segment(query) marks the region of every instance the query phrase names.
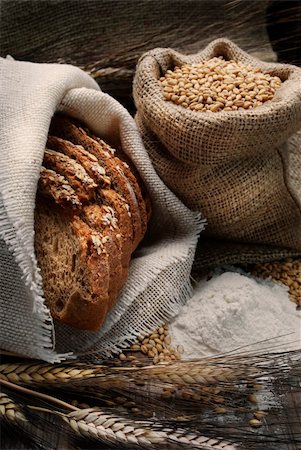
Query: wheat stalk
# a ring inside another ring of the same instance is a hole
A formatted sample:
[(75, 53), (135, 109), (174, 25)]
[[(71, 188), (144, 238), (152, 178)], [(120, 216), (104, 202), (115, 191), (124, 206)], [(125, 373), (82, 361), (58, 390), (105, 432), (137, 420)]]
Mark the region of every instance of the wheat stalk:
[(105, 367), (100, 365), (94, 365), (87, 367), (86, 365), (76, 364), (71, 366), (61, 365), (51, 365), (46, 363), (36, 364), (24, 364), (17, 363), (13, 364), (4, 364), (0, 365), (0, 379), (12, 382), (18, 384), (45, 383), (49, 383), (66, 382), (79, 379), (83, 379), (103, 375)]
[(7, 394), (6, 394), (2, 392), (0, 394), (0, 419), (4, 419), (9, 421), (12, 422), (25, 422), (27, 421), (23, 413), (20, 408), (15, 402), (14, 400), (10, 398)]
[[(47, 395), (19, 386), (7, 381), (2, 380), (0, 384), (29, 396), (46, 400), (51, 403), (72, 411), (68, 413), (64, 413), (53, 409), (48, 409), (30, 405), (26, 407), (34, 411), (45, 412), (60, 416), (71, 428), (76, 434), (83, 437), (95, 439), (107, 443), (129, 445), (135, 445), (145, 448), (152, 448), (156, 444), (165, 445), (174, 444), (207, 450), (222, 448), (226, 450), (236, 450), (239, 448), (237, 444), (233, 444), (220, 438), (212, 438), (201, 435), (199, 432), (180, 428), (167, 428), (159, 421), (138, 421), (118, 416), (109, 412), (96, 408), (90, 408), (82, 409), (61, 401), (54, 397)], [(0, 397), (0, 412), (2, 417), (13, 422), (25, 422), (27, 421), (18, 405), (10, 398), (6, 394), (2, 393)]]
[[(161, 394), (163, 399), (171, 396), (168, 391), (162, 392), (163, 384), (173, 388), (173, 397), (183, 399), (185, 395), (191, 401), (202, 401), (206, 403), (220, 403), (218, 396), (212, 385), (217, 385), (220, 381), (224, 384), (231, 379), (237, 378), (237, 372), (226, 368), (205, 366), (197, 363), (177, 365), (176, 371), (174, 365), (150, 366), (141, 369), (133, 368), (106, 368), (102, 366), (93, 366), (87, 370), (85, 365), (80, 364), (69, 366), (64, 365), (52, 366), (48, 364), (16, 364), (4, 364), (0, 366), (0, 380), (21, 385), (55, 385), (58, 389), (63, 381), (62, 387), (67, 387), (72, 390), (78, 390), (97, 396), (99, 389), (122, 388), (123, 384), (131, 382), (130, 389), (132, 391), (136, 382), (148, 384), (148, 391), (156, 396)], [(184, 385), (193, 387), (193, 391), (182, 390)], [(181, 385), (181, 392), (176, 391), (177, 385)], [(99, 376), (102, 384), (98, 386)]]
[(85, 365), (77, 364), (70, 366), (63, 365), (37, 364), (4, 364), (0, 365), (0, 379), (6, 380), (17, 384), (48, 383), (67, 382), (92, 378), (105, 377), (108, 382), (110, 376), (118, 376), (119, 381), (126, 381), (138, 379), (142, 381), (156, 380), (164, 383), (175, 384), (202, 384), (206, 385), (215, 384), (222, 382), (228, 382), (248, 376), (254, 377), (260, 375), (260, 371), (254, 367), (235, 367), (231, 368), (218, 365), (211, 365), (206, 362), (192, 362), (186, 363), (165, 364), (158, 366), (147, 366), (142, 368), (116, 367), (111, 368), (100, 365), (90, 365), (89, 368)]
[(139, 384), (148, 383), (173, 385), (200, 386), (210, 386), (219, 384), (232, 386), (234, 382), (241, 381), (245, 383), (262, 377), (289, 371), (300, 359), (300, 352), (289, 352), (283, 355), (262, 355), (258, 356), (250, 355), (243, 356), (239, 355), (227, 355), (223, 357), (204, 358), (198, 361), (167, 363), (153, 366), (137, 367), (112, 367), (104, 365), (88, 365), (80, 363), (51, 365), (47, 363), (25, 363), (4, 364), (0, 365), (0, 380), (10, 381), (16, 384), (55, 384), (58, 388), (61, 383), (71, 385), (80, 381), (81, 386), (92, 384), (94, 386), (100, 381), (103, 387), (109, 387), (118, 384), (119, 388), (124, 383), (133, 382)]
[[(252, 377), (259, 376), (260, 372), (255, 368), (251, 367), (247, 369), (246, 367), (240, 368), (230, 368), (218, 366), (209, 366), (205, 364), (193, 363), (187, 363), (185, 364), (179, 363), (177, 364), (151, 368), (145, 371), (141, 370), (139, 374), (139, 379), (142, 380), (156, 379), (162, 382), (172, 384), (181, 384), (190, 385), (194, 384), (203, 385), (210, 385), (214, 384), (232, 382), (241, 378)], [(135, 374), (131, 375), (135, 378)]]
[[(57, 411), (46, 410), (49, 412), (60, 415), (63, 419), (72, 429), (77, 434), (83, 437), (90, 438), (112, 444), (135, 445), (145, 448), (154, 448), (154, 444), (165, 445), (170, 445), (174, 449), (176, 444), (182, 446), (196, 449), (211, 450), (215, 449), (236, 450), (240, 448), (237, 444), (231, 443), (221, 438), (213, 438), (204, 436), (197, 432), (180, 428), (167, 428), (159, 421), (155, 422), (149, 421), (136, 421), (111, 414), (96, 408), (87, 408), (65, 414)], [(31, 407), (32, 409), (43, 410), (42, 408)]]

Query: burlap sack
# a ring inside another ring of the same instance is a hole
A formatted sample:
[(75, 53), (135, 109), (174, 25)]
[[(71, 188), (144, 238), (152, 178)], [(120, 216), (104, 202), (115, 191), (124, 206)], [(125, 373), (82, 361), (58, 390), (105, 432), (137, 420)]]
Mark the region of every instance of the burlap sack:
[[(198, 215), (189, 211), (161, 181), (155, 171), (146, 152), (134, 120), (118, 102), (100, 90), (96, 82), (81, 70), (72, 66), (53, 64), (36, 64), (0, 58), (0, 260), (0, 348), (20, 354), (53, 362), (67, 358), (73, 352), (78, 355), (92, 348), (96, 352), (108, 356), (127, 346), (140, 335), (146, 334), (176, 314), (191, 294), (190, 274), (198, 236), (203, 226)], [(117, 302), (102, 328), (96, 332), (80, 331), (53, 321), (43, 297), (42, 282), (34, 251), (34, 211), (36, 190), (51, 118), (56, 110), (84, 121), (91, 130), (105, 139), (117, 141), (136, 166), (148, 190), (152, 203), (152, 219), (149, 225), (147, 238), (134, 255), (130, 266), (129, 277)]]
[[(159, 175), (167, 185), (192, 210), (200, 211), (208, 222), (205, 232), (208, 237), (223, 241), (256, 245), (269, 245), (301, 252), (301, 195), (298, 181), (301, 177), (301, 137), (296, 132), (301, 129), (301, 69), (288, 65), (263, 62), (247, 54), (229, 40), (219, 39), (214, 41), (198, 54), (186, 56), (171, 49), (156, 49), (145, 54), (139, 61), (134, 81), (134, 98), (138, 112), (136, 118), (147, 150)], [(250, 110), (213, 113), (194, 112), (165, 100), (158, 80), (166, 71), (177, 65), (202, 62), (215, 56), (237, 60), (255, 67), (260, 67), (263, 71), (280, 77), (284, 82), (272, 100), (261, 106)], [(271, 260), (275, 257), (271, 251)]]

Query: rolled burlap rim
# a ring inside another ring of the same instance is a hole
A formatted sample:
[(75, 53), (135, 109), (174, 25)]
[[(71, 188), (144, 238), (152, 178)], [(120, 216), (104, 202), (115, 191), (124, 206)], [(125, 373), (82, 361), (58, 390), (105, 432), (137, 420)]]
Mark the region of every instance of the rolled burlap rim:
[[(184, 55), (170, 48), (157, 48), (143, 55), (139, 60), (135, 77), (133, 93), (137, 109), (146, 127), (152, 130), (169, 151), (172, 156), (190, 165), (216, 165), (237, 158), (249, 157), (253, 153), (266, 152), (267, 148), (271, 148), (282, 145), (287, 139), (301, 127), (301, 69), (291, 65), (264, 62), (249, 55), (228, 39), (217, 39), (211, 43), (201, 52), (191, 55)], [(210, 113), (201, 113), (187, 109), (165, 100), (159, 79), (168, 70), (184, 64), (199, 63), (216, 56), (222, 56), (226, 59), (238, 60), (255, 68), (259, 68), (265, 72), (278, 77), (284, 82), (281, 88), (277, 90), (273, 99), (260, 107), (255, 109)]]

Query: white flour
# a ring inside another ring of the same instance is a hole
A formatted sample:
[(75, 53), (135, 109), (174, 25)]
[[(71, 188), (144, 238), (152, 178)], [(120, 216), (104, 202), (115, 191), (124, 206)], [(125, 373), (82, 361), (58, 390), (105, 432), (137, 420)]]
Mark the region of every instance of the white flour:
[[(195, 290), (194, 294), (170, 325), (170, 333), (174, 345), (182, 345), (184, 349), (183, 359), (194, 358), (228, 352), (243, 347), (253, 345), (239, 351), (261, 350), (280, 345), (280, 347), (275, 347), (275, 351), (301, 347), (301, 314), (296, 309), (296, 305), (289, 301), (287, 290), (281, 286), (267, 282), (262, 282), (237, 273), (227, 272), (208, 281), (202, 281)], [(259, 341), (271, 340), (265, 343)], [(286, 334), (290, 335), (278, 337)]]

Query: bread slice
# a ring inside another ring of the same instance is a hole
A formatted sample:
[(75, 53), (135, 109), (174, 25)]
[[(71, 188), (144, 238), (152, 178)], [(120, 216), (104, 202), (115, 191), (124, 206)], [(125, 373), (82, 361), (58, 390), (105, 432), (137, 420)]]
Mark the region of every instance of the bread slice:
[[(139, 205), (140, 213), (142, 223), (143, 233), (144, 234), (146, 230), (148, 221), (150, 217), (151, 212), (151, 208), (150, 201), (139, 173), (136, 168), (133, 164), (128, 156), (123, 152), (121, 148), (113, 149), (106, 143), (98, 137), (92, 134), (90, 130), (84, 127), (84, 132), (91, 138), (95, 141), (97, 141), (108, 158), (113, 159), (117, 167), (127, 179), (131, 185), (134, 191), (137, 201)], [(57, 115), (58, 119), (61, 117)]]
[(67, 180), (63, 176), (58, 174), (52, 170), (46, 168), (42, 166), (40, 171), (40, 175), (38, 187), (40, 193), (44, 194), (45, 196), (53, 198), (56, 204), (63, 206), (80, 207), (81, 203), (78, 196), (74, 190), (69, 184)]
[(54, 136), (48, 136), (47, 147), (52, 149), (58, 152), (62, 152), (67, 156), (73, 159), (84, 168), (88, 175), (96, 182), (98, 186), (105, 188), (110, 188), (110, 178), (106, 175), (105, 170), (99, 163), (96, 157), (87, 151), (80, 145), (75, 145), (70, 142)]
[(71, 186), (76, 192), (78, 196), (81, 201), (87, 201), (92, 200), (95, 194), (95, 189), (97, 186), (81, 165), (77, 163), (72, 159), (65, 155), (55, 151), (49, 149), (45, 149), (43, 163), (45, 167), (51, 169), (66, 178)]
[(67, 324), (80, 329), (89, 330), (97, 330), (102, 324), (109, 310), (117, 298), (112, 299), (109, 294), (109, 282), (110, 278), (108, 256), (104, 250), (100, 237), (76, 215), (65, 209), (63, 215), (61, 207), (38, 196), (36, 204), (35, 217), (35, 248), (37, 260), (42, 273), (44, 294), (53, 317)]
[(128, 267), (131, 256), (132, 253), (135, 249), (133, 241), (133, 226), (130, 213), (129, 215), (129, 207), (125, 200), (122, 196), (112, 189), (103, 189), (99, 191), (99, 195), (103, 204), (112, 208), (113, 209), (118, 220), (118, 224), (120, 232), (121, 238), (122, 249), (121, 256), (121, 262), (123, 267), (126, 268)]
[[(122, 253), (122, 244), (120, 231), (118, 226), (118, 222), (113, 209), (105, 205), (101, 206), (94, 204), (84, 206), (82, 214), (83, 220), (94, 230), (101, 235), (103, 247), (108, 256), (109, 274), (110, 277), (109, 282), (109, 296), (112, 298), (116, 298), (124, 283), (127, 277), (128, 271), (128, 264), (123, 266), (121, 257)], [(127, 257), (129, 261), (131, 252)]]
[[(78, 145), (52, 135), (48, 136), (47, 146), (57, 152), (61, 152), (67, 156), (73, 159), (83, 167), (91, 178), (95, 181), (98, 186), (96, 191), (98, 195), (96, 196), (95, 203), (101, 205), (103, 204), (112, 209), (113, 216), (117, 218), (120, 230), (115, 233), (119, 235), (123, 244), (121, 250), (121, 261), (123, 268), (127, 268), (134, 247), (133, 238), (133, 227), (131, 217), (129, 213), (129, 207), (124, 198), (120, 196), (117, 192), (110, 188), (111, 184), (110, 178), (106, 175), (105, 170), (99, 163), (96, 157), (79, 145)], [(106, 210), (103, 214), (107, 214)]]

